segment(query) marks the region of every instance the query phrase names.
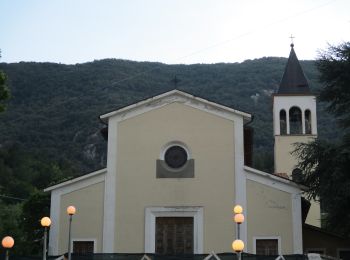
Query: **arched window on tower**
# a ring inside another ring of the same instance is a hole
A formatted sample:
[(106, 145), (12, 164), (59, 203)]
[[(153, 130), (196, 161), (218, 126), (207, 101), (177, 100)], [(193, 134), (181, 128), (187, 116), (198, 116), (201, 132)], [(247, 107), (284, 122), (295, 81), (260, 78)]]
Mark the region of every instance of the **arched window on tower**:
[(309, 110), (305, 110), (305, 134), (310, 134), (312, 133), (311, 120), (311, 111)]
[(283, 108), (280, 112), (279, 118), (280, 120), (280, 135), (286, 135), (287, 133), (286, 115), (286, 112)]
[(296, 107), (292, 107), (289, 111), (289, 117), (290, 125), (289, 123), (290, 129), (290, 134), (302, 134), (302, 114), (300, 108)]

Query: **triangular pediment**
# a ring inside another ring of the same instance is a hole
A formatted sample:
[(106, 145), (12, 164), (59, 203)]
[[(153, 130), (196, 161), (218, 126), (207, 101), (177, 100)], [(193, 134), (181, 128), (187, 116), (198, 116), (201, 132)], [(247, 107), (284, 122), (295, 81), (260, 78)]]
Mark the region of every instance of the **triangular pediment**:
[(252, 117), (250, 113), (245, 112), (234, 109), (202, 98), (194, 96), (188, 93), (178, 90), (172, 90), (162, 94), (143, 100), (108, 113), (101, 115), (100, 118), (102, 121), (107, 122), (110, 118), (115, 117), (119, 117), (119, 121), (120, 120), (126, 119), (167, 105), (178, 102), (192, 107), (198, 109), (220, 116), (227, 119), (233, 119), (238, 116), (243, 117), (243, 121), (250, 121)]

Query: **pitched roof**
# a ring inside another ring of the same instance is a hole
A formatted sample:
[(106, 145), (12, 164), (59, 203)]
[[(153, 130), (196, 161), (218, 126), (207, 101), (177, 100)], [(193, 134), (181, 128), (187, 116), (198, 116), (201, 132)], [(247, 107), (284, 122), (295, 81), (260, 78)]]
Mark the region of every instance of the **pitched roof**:
[(243, 116), (244, 120), (251, 121), (252, 114), (242, 111), (223, 105), (198, 97), (192, 95), (183, 91), (177, 90), (179, 89), (175, 89), (161, 94), (135, 103), (118, 109), (114, 111), (101, 115), (100, 118), (102, 122), (107, 123), (109, 118), (113, 116), (120, 115), (124, 118), (127, 118), (127, 113), (130, 113), (131, 116), (132, 113), (137, 114), (157, 108), (169, 103), (175, 102), (179, 102), (188, 104), (201, 109), (210, 111), (214, 113), (217, 111), (220, 111), (224, 113), (233, 114)]
[(287, 64), (280, 84), (277, 94), (311, 94), (308, 82), (305, 76), (301, 66), (294, 50), (294, 44), (291, 44), (291, 49)]
[(85, 174), (75, 177), (69, 178), (68, 180), (64, 180), (60, 182), (54, 184), (44, 189), (44, 192), (52, 191), (53, 190), (64, 187), (68, 185), (74, 184), (88, 179), (94, 178), (103, 174), (106, 174), (107, 172), (107, 168), (105, 168), (89, 173)]
[(286, 185), (292, 187), (300, 189), (304, 191), (307, 191), (309, 188), (306, 186), (302, 184), (297, 183), (292, 180), (288, 178), (282, 177), (282, 176), (271, 173), (265, 172), (259, 170), (245, 165), (244, 167), (243, 167), (246, 173), (250, 173), (263, 178), (268, 179), (275, 181), (276, 181), (276, 185), (278, 183)]

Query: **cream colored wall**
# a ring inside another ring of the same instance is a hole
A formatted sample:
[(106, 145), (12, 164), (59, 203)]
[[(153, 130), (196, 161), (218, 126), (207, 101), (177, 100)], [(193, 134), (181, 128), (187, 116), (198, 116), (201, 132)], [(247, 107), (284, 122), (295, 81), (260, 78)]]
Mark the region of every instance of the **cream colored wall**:
[[(158, 206), (204, 206), (204, 252), (214, 251), (219, 252), (231, 251), (231, 244), (234, 236), (231, 210), (234, 199), (234, 141), (233, 122), (188, 106), (180, 103), (173, 103), (166, 106), (120, 122), (118, 128), (116, 195), (116, 203), (115, 246), (116, 252), (144, 252), (145, 207)], [(156, 161), (159, 157), (163, 146), (172, 141), (180, 141), (186, 144), (191, 151), (195, 164), (195, 178), (175, 179), (156, 179)]]
[(311, 200), (311, 205), (305, 222), (308, 224), (318, 227), (321, 227), (321, 213), (320, 206), (319, 202), (317, 202), (313, 200)]
[[(284, 135), (282, 136), (275, 136), (275, 172), (280, 173), (287, 173), (290, 178), (292, 178), (292, 172), (297, 166), (298, 162), (295, 156), (291, 156), (291, 152), (297, 148), (293, 145), (296, 143), (307, 143), (314, 140), (317, 136), (293, 135)], [(319, 227), (321, 226), (320, 220), (321, 216), (320, 207), (319, 203), (315, 202), (316, 201), (311, 201), (311, 207), (306, 220), (306, 223)]]
[(248, 252), (253, 253), (253, 237), (257, 237), (259, 236), (264, 237), (279, 236), (281, 239), (281, 249), (283, 254), (293, 254), (293, 231), (292, 208), (291, 194), (286, 192), (275, 189), (251, 180), (247, 180), (247, 209), (246, 213), (247, 215), (246, 220), (248, 224), (247, 233), (248, 244), (247, 246)]
[(102, 241), (103, 219), (104, 188), (104, 182), (94, 184), (89, 186), (61, 196), (59, 232), (59, 254), (62, 254), (68, 251), (68, 232), (69, 218), (66, 213), (66, 208), (71, 205), (75, 206), (77, 210), (76, 214), (73, 216), (72, 225), (72, 239), (95, 239), (97, 243), (96, 250), (97, 253), (102, 251)]
[(296, 157), (290, 154), (297, 148), (293, 145), (296, 143), (307, 143), (314, 140), (315, 136), (297, 135), (284, 135), (282, 136), (275, 136), (275, 173), (287, 173), (291, 177), (292, 172), (296, 167), (298, 163)]

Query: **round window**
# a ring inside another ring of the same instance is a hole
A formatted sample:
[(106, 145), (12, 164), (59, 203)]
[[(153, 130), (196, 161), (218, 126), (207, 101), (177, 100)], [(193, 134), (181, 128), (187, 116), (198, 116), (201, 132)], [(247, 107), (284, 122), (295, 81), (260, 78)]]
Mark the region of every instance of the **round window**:
[(164, 159), (167, 165), (172, 168), (176, 169), (180, 168), (186, 164), (188, 157), (186, 150), (183, 147), (179, 146), (172, 146), (166, 150), (164, 157)]

